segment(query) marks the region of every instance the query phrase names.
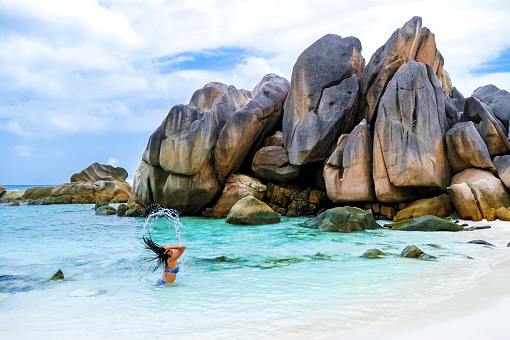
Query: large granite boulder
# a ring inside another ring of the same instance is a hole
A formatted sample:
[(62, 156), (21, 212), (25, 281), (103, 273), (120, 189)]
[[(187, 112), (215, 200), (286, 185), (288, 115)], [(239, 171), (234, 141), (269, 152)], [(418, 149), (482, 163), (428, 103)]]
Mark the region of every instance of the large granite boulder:
[(314, 218), (307, 220), (299, 225), (308, 228), (318, 229), (322, 231), (337, 232), (345, 233), (363, 231), (369, 229), (376, 229), (380, 227), (378, 223), (375, 220), (371, 212), (359, 208), (344, 206), (346, 207), (339, 207), (326, 210)]
[(479, 209), (477, 202), (473, 193), (470, 188), (465, 182), (458, 184), (453, 184), (447, 188), (448, 195), (449, 195), (458, 215), (463, 219), (477, 221), (481, 221), (483, 218), (482, 214)]
[(427, 198), (418, 200), (411, 203), (401, 210), (394, 216), (393, 220), (396, 221), (428, 215), (432, 215), (443, 218), (448, 216), (452, 213), (453, 209), (450, 197), (446, 194), (440, 194), (442, 195), (431, 198)]
[(128, 200), (131, 189), (128, 183), (121, 181), (101, 181), (103, 180), (94, 183), (84, 182), (63, 183), (51, 189), (51, 194), (43, 198), (42, 204), (86, 204), (95, 203), (102, 200), (112, 203), (120, 203), (125, 202)]
[[(452, 179), (452, 185), (464, 183), (469, 187), (472, 192), (481, 213), (484, 218), (494, 213), (490, 210), (496, 210), (501, 207), (506, 208), (510, 206), (510, 197), (506, 189), (501, 180), (494, 176), (492, 173), (478, 169), (473, 168), (467, 169), (455, 175)], [(453, 196), (452, 200), (458, 211), (457, 203)]]
[(497, 118), (502, 122), (507, 131), (509, 131), (510, 111), (510, 93), (505, 90), (500, 89), (494, 85), (490, 84), (478, 88), (473, 92), (472, 96), (478, 99), (489, 107)]
[(355, 107), (358, 89), (358, 81), (364, 66), (364, 59), (361, 54), (361, 43), (357, 38), (351, 37), (342, 38), (338, 35), (328, 34), (318, 40), (304, 51), (298, 58), (293, 68), (290, 93), (285, 103), (283, 122), (283, 128), (284, 146), (288, 149), (290, 164), (301, 165), (326, 159), (331, 148), (341, 134), (350, 131), (355, 121)]
[(32, 199), (30, 200), (36, 200), (44, 198), (51, 195), (51, 193), (53, 189), (53, 187), (44, 187), (36, 186), (38, 187), (33, 187), (26, 190), (23, 195), (21, 199), (26, 200)]
[(232, 174), (227, 180), (221, 196), (215, 205), (211, 208), (211, 215), (218, 218), (227, 216), (233, 206), (241, 199), (248, 196), (252, 196), (260, 200), (264, 200), (267, 187), (257, 179), (246, 175), (238, 174)]
[(240, 199), (231, 209), (226, 219), (226, 222), (232, 224), (251, 225), (272, 224), (280, 222), (281, 216), (275, 212), (265, 203), (252, 196), (247, 196), (247, 197)]
[(487, 105), (476, 98), (470, 97), (465, 100), (464, 114), (465, 120), (473, 121), (481, 137), (487, 146), (490, 155), (494, 155), (504, 153), (510, 151), (510, 142), (507, 137), (507, 130), (503, 125), (496, 117)]
[(462, 122), (458, 123), (446, 133), (445, 137), (447, 148), (447, 152), (449, 163), (453, 172), (456, 173), (460, 172), (468, 168), (475, 167), (495, 171), (494, 165), (491, 160), (489, 152), (485, 143), (478, 132), (473, 122), (469, 121), (470, 122)]
[(372, 201), (375, 199), (373, 179), (372, 178), (372, 140), (368, 126), (365, 120), (364, 120), (354, 128), (350, 134), (343, 134), (338, 141), (337, 146), (325, 164), (323, 172), (328, 197), (335, 203), (358, 201)]
[(6, 193), (7, 189), (5, 188), (0, 186), (0, 198), (2, 198), (2, 196)]
[(287, 150), (280, 146), (267, 146), (258, 150), (255, 155), (252, 162), (252, 169), (255, 175), (263, 179), (270, 181), (275, 181), (281, 183), (287, 182), (298, 177), (299, 173), (299, 166), (290, 164)]
[(27, 189), (17, 189), (15, 190), (11, 190), (5, 191), (1, 198), (2, 202), (12, 202), (20, 200), (22, 200), (22, 198), (26, 190)]
[(188, 105), (178, 105), (173, 107), (161, 125), (150, 137), (139, 168), (134, 176), (133, 190), (128, 203), (135, 202), (145, 207), (155, 203), (161, 203), (184, 214), (197, 214), (218, 195), (226, 178), (239, 168), (249, 153), (254, 152), (274, 129), (275, 124), (279, 121), (284, 101), (290, 88), (287, 79), (268, 73), (252, 91), (241, 90), (219, 83), (210, 83), (194, 93)]
[(128, 175), (127, 171), (121, 167), (114, 167), (110, 165), (101, 164), (97, 163), (94, 163), (78, 173), (73, 174), (70, 179), (70, 183), (77, 182), (88, 182), (93, 183), (99, 181), (124, 181), (127, 179)]
[(290, 83), (286, 79), (273, 74), (267, 74), (254, 89), (251, 93), (252, 99), (244, 107), (237, 110), (230, 116), (220, 133), (214, 151), (214, 166), (219, 179), (222, 184), (228, 176), (238, 170), (247, 155), (251, 152), (255, 152), (273, 129), (280, 118), (284, 102), (290, 89)]
[(359, 120), (366, 119), (369, 125), (373, 124), (378, 110), (379, 102), (388, 84), (398, 69), (406, 63), (412, 60), (430, 65), (437, 78), (442, 78), (444, 59), (436, 48), (435, 37), (428, 28), (422, 26), (422, 19), (419, 17), (414, 17), (401, 28), (396, 30), (384, 45), (379, 48), (373, 55), (363, 71), (360, 81), (360, 92), (361, 98), (359, 112)]
[(444, 95), (431, 66), (426, 64), (410, 61), (400, 68), (389, 83), (380, 103), (374, 130), (374, 179), (376, 196), (380, 202), (399, 202), (412, 199), (414, 194), (410, 187), (423, 187), (445, 189), (450, 182), (451, 173), (444, 144), (444, 136), (447, 126), (444, 108)]
[(508, 190), (509, 188), (510, 190), (510, 155), (506, 155), (502, 156), (498, 156), (494, 157), (493, 162), (497, 171), (498, 175), (498, 176), (502, 181)]
[(410, 231), (452, 231), (454, 232), (463, 230), (463, 227), (456, 223), (454, 223), (436, 216), (428, 215), (419, 217), (413, 218), (403, 220), (386, 225), (393, 230)]

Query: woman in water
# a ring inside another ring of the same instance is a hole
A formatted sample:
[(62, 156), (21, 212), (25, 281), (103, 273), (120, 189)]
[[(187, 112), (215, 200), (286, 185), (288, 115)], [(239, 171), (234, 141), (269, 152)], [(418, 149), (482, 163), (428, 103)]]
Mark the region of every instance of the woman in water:
[(176, 275), (179, 271), (177, 260), (183, 253), (187, 247), (185, 246), (176, 244), (172, 245), (166, 245), (160, 246), (153, 242), (149, 233), (149, 237), (142, 236), (142, 238), (146, 248), (152, 250), (156, 255), (152, 260), (157, 260), (157, 264), (153, 271), (162, 266), (164, 267), (163, 277), (157, 281), (157, 285), (164, 285), (167, 283), (171, 283), (175, 281)]

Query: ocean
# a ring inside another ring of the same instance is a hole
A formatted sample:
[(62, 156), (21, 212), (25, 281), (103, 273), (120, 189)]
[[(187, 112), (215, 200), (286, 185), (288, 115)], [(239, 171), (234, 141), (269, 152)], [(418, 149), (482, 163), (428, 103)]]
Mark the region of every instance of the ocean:
[[(130, 218), (113, 216), (95, 216), (93, 205), (11, 206), (0, 204), (0, 339), (26, 338), (51, 339), (55, 337), (81, 339), (142, 339), (166, 337), (177, 339), (307, 339), (356, 330), (403, 315), (420, 306), (445, 299), (456, 291), (469, 288), (487, 272), (490, 266), (508, 258), (508, 253), (502, 249), (466, 243), (477, 238), (477, 232), (407, 232), (382, 229), (349, 234), (329, 233), (299, 227), (306, 218), (283, 218), (280, 224), (255, 226), (228, 225), (224, 220), (193, 217)], [(144, 248), (140, 238), (149, 228), (157, 244), (183, 243), (188, 247), (179, 261), (181, 269), (174, 284), (159, 287), (155, 284), (162, 270), (153, 271), (152, 253)], [(429, 261), (402, 258), (398, 254), (411, 243), (437, 259)], [(378, 248), (387, 254), (382, 259), (367, 259), (359, 257), (369, 248)], [(49, 280), (59, 268), (63, 271), (66, 280), (54, 282)]]

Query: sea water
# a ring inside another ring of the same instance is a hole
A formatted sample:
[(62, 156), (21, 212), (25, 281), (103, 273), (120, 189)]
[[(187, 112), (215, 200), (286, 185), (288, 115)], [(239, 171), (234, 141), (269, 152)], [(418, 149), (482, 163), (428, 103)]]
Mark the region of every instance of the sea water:
[[(508, 258), (507, 249), (466, 243), (477, 238), (476, 232), (436, 233), (392, 231), (384, 229), (348, 234), (330, 233), (299, 227), (304, 218), (283, 218), (280, 224), (255, 226), (229, 225), (222, 220), (169, 215), (150, 219), (95, 215), (91, 205), (11, 206), (0, 205), (0, 339), (24, 338), (127, 339), (171, 338), (176, 339), (307, 339), (359, 329), (392, 318), (402, 316), (414, 308), (444, 299), (456, 291), (468, 288), (494, 264)], [(163, 270), (153, 271), (152, 253), (143, 246), (140, 236), (149, 229), (157, 244), (183, 243), (188, 247), (179, 261), (181, 269), (174, 284), (156, 286)], [(399, 253), (411, 243), (438, 259), (431, 261), (401, 258)], [(388, 254), (382, 259), (365, 259), (360, 257), (368, 248), (377, 248)], [(49, 280), (59, 268), (63, 271), (66, 280), (54, 282)]]

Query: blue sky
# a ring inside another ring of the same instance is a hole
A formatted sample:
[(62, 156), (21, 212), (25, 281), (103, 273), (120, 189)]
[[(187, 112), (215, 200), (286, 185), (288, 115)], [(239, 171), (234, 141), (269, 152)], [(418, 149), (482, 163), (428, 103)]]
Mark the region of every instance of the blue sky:
[(69, 177), (95, 161), (125, 167), (131, 178), (139, 163), (148, 138), (174, 104), (188, 102), (193, 92), (212, 80), (251, 90), (266, 73), (273, 72), (290, 79), (293, 64), (302, 51), (320, 37), (328, 33), (358, 37), (362, 43), (364, 56), (367, 62), (373, 52), (387, 40), (393, 31), (415, 15), (422, 16), (424, 25), (435, 33), (437, 45), (445, 59), (445, 68), (449, 73), (455, 86), (467, 97), (476, 87), (490, 83), (510, 91), (510, 27), (507, 23), (510, 9), (506, 1), (364, 1), (362, 6), (352, 1), (243, 1), (119, 0), (105, 1), (83, 0), (0, 0), (0, 154), (3, 160), (0, 169), (0, 185), (19, 184), (57, 184), (69, 181)]

